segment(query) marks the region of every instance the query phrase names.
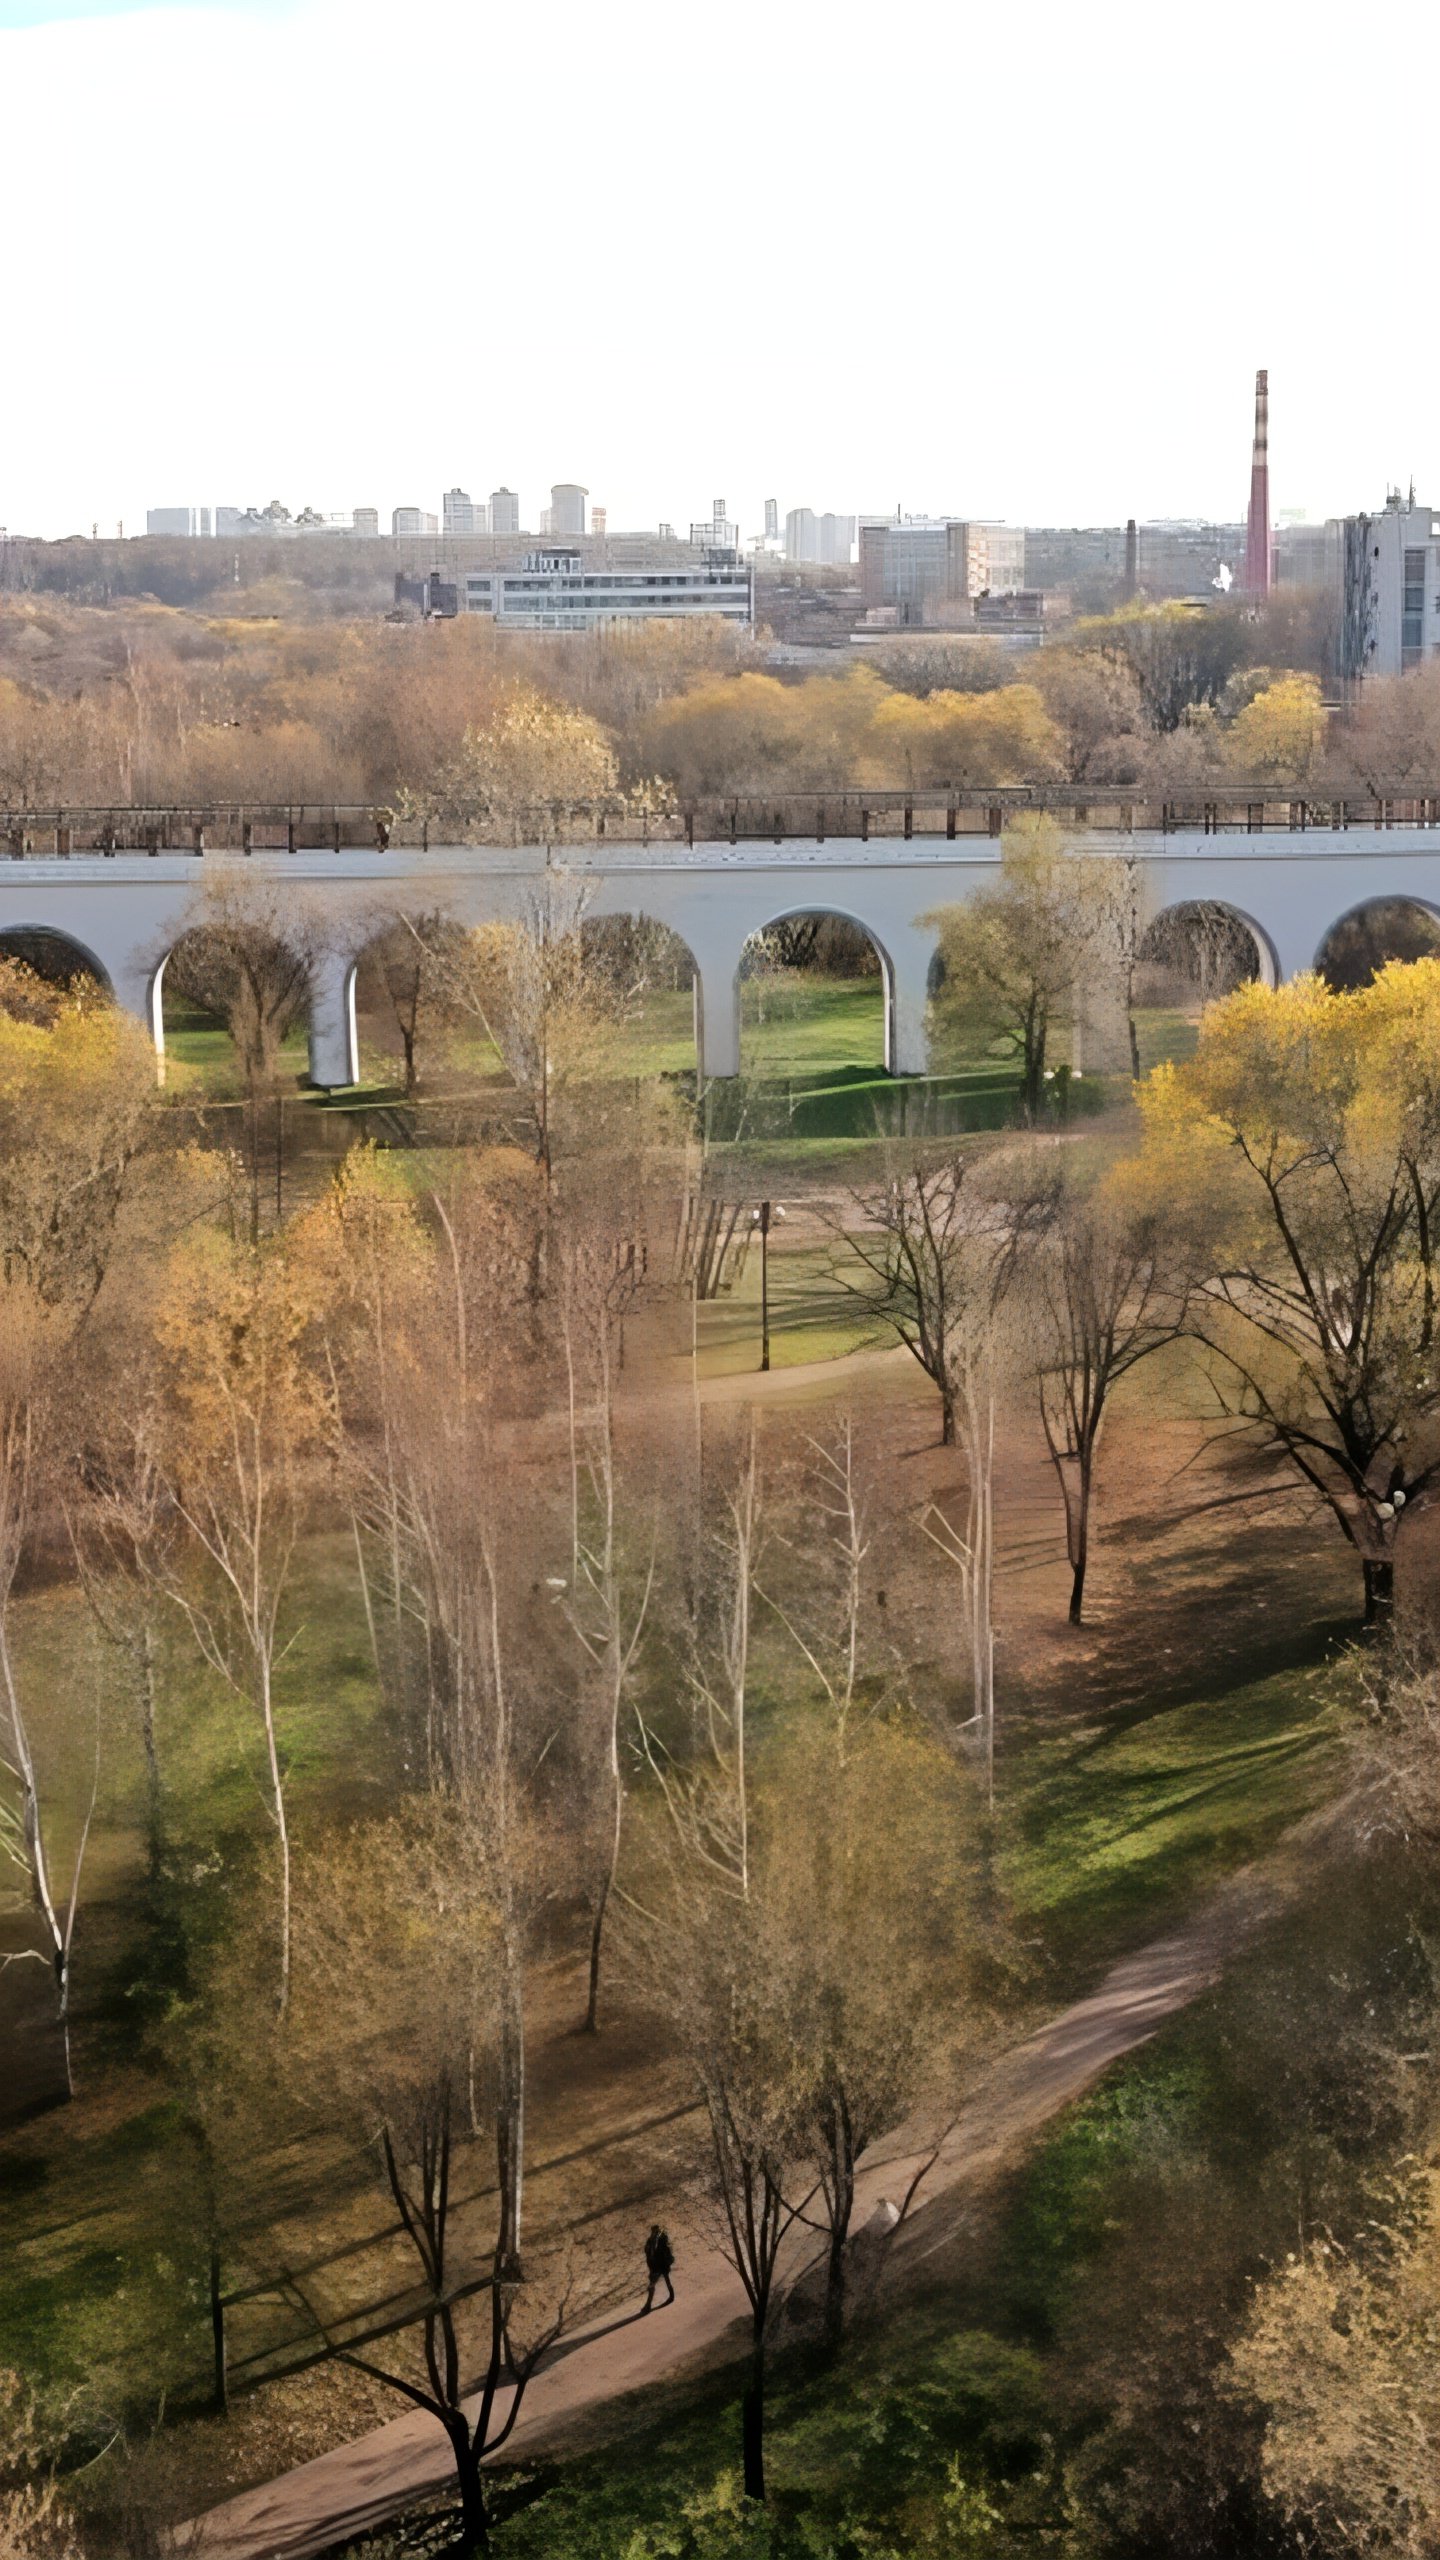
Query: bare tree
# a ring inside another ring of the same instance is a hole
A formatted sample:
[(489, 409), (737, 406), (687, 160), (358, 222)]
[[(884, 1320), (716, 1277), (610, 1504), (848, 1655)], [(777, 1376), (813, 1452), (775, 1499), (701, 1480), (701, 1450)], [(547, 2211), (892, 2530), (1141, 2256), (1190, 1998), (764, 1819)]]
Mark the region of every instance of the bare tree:
[[(543, 1232), (544, 1196), (534, 1174), (489, 1186), (467, 1167), (446, 1194), (431, 1193), (424, 1222), (411, 1207), (340, 1195), (324, 1209), (351, 1280), (352, 1345), (332, 1344), (339, 1452), (347, 1469), (362, 1555), (368, 1546), (393, 1589), (393, 1641), (377, 1647), (377, 1662), (404, 1713), (421, 1708), (423, 1767), (436, 1794), (467, 1806), (482, 1832), (495, 1916), (495, 1973), (501, 2005), (495, 2133), (507, 2261), (519, 2269), (524, 2185), (526, 2074), (525, 1976), (531, 1930), (550, 1888), (537, 1847), (543, 1811), (535, 1782), (554, 1742), (544, 1624), (531, 1605), (534, 1548), (552, 1529), (542, 1480), (522, 1492), (497, 1451), (497, 1407), (525, 1375), (537, 1237)], [(403, 1289), (378, 1276), (392, 1245), (403, 1256)]]
[[(603, 1846), (591, 1917), (585, 2032), (597, 2032), (605, 1923), (620, 1861), (625, 1800), (621, 1743), (636, 1665), (648, 1617), (655, 1576), (657, 1528), (652, 1509), (648, 1562), (635, 1573), (627, 1569), (616, 1435), (616, 1375), (626, 1309), (637, 1289), (635, 1242), (589, 1216), (561, 1249), (560, 1296), (571, 1442), (572, 1554), (570, 1624), (597, 1681), (602, 1735)], [(584, 1419), (576, 1428), (577, 1357), (583, 1365)]]
[(708, 2113), (717, 2237), (741, 2281), (750, 2308), (751, 2360), (741, 2413), (745, 2494), (763, 2500), (766, 2359), (781, 2247), (805, 2199), (792, 2195), (801, 2154), (800, 2089), (776, 1978), (777, 1951), (763, 1900), (752, 1893), (753, 1776), (748, 1726), (751, 1652), (762, 1529), (758, 1462), (753, 1423), (722, 1500), (721, 1524), (711, 1543), (709, 1589), (691, 1668), (691, 1745), (682, 1760), (642, 1721), (641, 1745), (664, 1812), (660, 1867), (648, 1907), (630, 1906), (652, 1991), (673, 2020)]
[[(824, 2329), (831, 2349), (839, 2345), (845, 2324), (857, 2175), (864, 2155), (922, 2108), (945, 2126), (953, 2119), (961, 2068), (987, 2026), (983, 1974), (987, 1954), (970, 1905), (977, 1846), (972, 1787), (946, 1751), (902, 1711), (872, 1717), (857, 1734), (828, 1721), (787, 1736), (765, 1754), (760, 1792), (761, 1847), (754, 1890), (765, 1907), (773, 1951), (772, 1990), (791, 2052), (799, 2099), (796, 2144), (803, 2185), (815, 2181), (804, 2219), (816, 2222), (824, 2237)], [(913, 2204), (939, 2146), (930, 2146), (905, 2189), (904, 2209)]]
[[(460, 2196), (460, 2169), (477, 2046), (504, 2037), (505, 1988), (490, 1975), (498, 1944), (490, 1823), (468, 1802), (429, 1799), (403, 1815), (361, 1827), (313, 1853), (306, 1863), (299, 1924), (300, 1984), (281, 2058), (321, 2121), (349, 2126), (374, 2154), (414, 2273), (398, 2302), (348, 2319), (323, 2305), (312, 2280), (291, 2276), (286, 2287), (333, 2358), (379, 2381), (438, 2420), (450, 2444), (461, 2501), (460, 2552), (489, 2550), (490, 2519), (483, 2465), (503, 2447), (517, 2424), (530, 2378), (566, 2323), (571, 2281), (562, 2269), (548, 2308), (522, 2331), (522, 2305), (537, 2298), (536, 2279), (522, 2283), (503, 2189), (489, 2243), (476, 2246)], [(478, 2352), (467, 2331), (467, 2304), (484, 2313)], [(497, 2054), (490, 2081), (503, 2089), (506, 2065)], [(375, 2349), (386, 2339), (402, 2350), (382, 2361)], [(400, 2342), (418, 2331), (416, 2351), (406, 2355)]]
[[(868, 1311), (888, 1325), (936, 1387), (941, 1400), (941, 1445), (953, 1445), (965, 1362), (965, 1342), (978, 1320), (993, 1308), (1003, 1282), (1009, 1238), (1003, 1209), (981, 1186), (979, 1157), (950, 1152), (895, 1159), (883, 1183), (853, 1195), (859, 1218), (848, 1217), (839, 1226), (833, 1269), (837, 1282), (862, 1300)], [(850, 1276), (856, 1262), (864, 1276)]]
[(436, 947), (442, 998), (459, 1019), (471, 1021), (490, 1043), (534, 1115), (537, 1157), (548, 1179), (553, 1162), (556, 1113), (575, 1081), (594, 1074), (604, 1027), (614, 1014), (613, 991), (602, 968), (588, 965), (582, 926), (587, 902), (582, 890), (547, 880), (517, 921), (484, 926)]
[(247, 1091), (255, 1094), (272, 1081), (285, 1037), (308, 1013), (319, 946), (315, 925), (298, 902), (243, 876), (209, 875), (188, 924), (163, 960), (166, 991), (224, 1023), (234, 1043)]
[(159, 1881), (164, 1849), (164, 1804), (157, 1729), (159, 1592), (176, 1522), (155, 1457), (149, 1412), (142, 1382), (132, 1374), (124, 1380), (122, 1409), (114, 1429), (103, 1434), (101, 1447), (91, 1446), (65, 1508), (79, 1580), (98, 1629), (119, 1662), (133, 1698), (145, 1769), (147, 1861), (152, 1889)]
[(220, 872), (209, 876), (195, 906), (193, 919), (168, 953), (160, 952), (165, 992), (223, 1023), (232, 1040), (243, 1083), (251, 1240), (258, 1240), (261, 1224), (261, 1114), (266, 1096), (274, 1096), (277, 1152), (282, 1124), (277, 1082), (281, 1049), (290, 1032), (309, 1015), (321, 945), (317, 926), (299, 901), (253, 880)]
[(1147, 1001), (1176, 1001), (1177, 992), (1202, 1007), (1258, 975), (1258, 951), (1254, 936), (1238, 915), (1220, 902), (1199, 899), (1171, 906), (1146, 925), (1139, 945), (1138, 966)]
[(278, 2007), (287, 2005), (291, 1975), (291, 1857), (284, 1760), (279, 1736), (276, 1675), (289, 1641), (281, 1632), (300, 1522), (300, 1465), (321, 1434), (320, 1385), (309, 1365), (305, 1338), (312, 1311), (304, 1273), (293, 1258), (273, 1248), (220, 1250), (208, 1243), (173, 1272), (174, 1295), (160, 1326), (166, 1392), (155, 1408), (154, 1466), (187, 1539), (158, 1553), (153, 1566), (208, 1667), (255, 1712), (264, 1741), (265, 1795), (279, 1864)]
[(1130, 1205), (1112, 1185), (1082, 1191), (1060, 1168), (1036, 1167), (1031, 1242), (1020, 1276), (1021, 1322), (1028, 1311), (1033, 1323), (1037, 1389), (1043, 1428), (1065, 1508), (1067, 1553), (1072, 1578), (1068, 1613), (1071, 1624), (1081, 1624), (1089, 1551), (1095, 1467), (1102, 1429), (1114, 1390), (1146, 1359), (1178, 1338), (1186, 1325), (1187, 1299), (1184, 1270), (1167, 1250), (1164, 1214), (1152, 1207)]
[(995, 1573), (994, 1482), (996, 1396), (993, 1369), (993, 1330), (989, 1319), (982, 1319), (981, 1328), (968, 1334), (957, 1348), (955, 1401), (960, 1443), (966, 1462), (966, 1512), (963, 1530), (935, 1502), (925, 1506), (918, 1525), (958, 1573), (970, 1661), (971, 1717), (962, 1731), (975, 1734), (983, 1764), (988, 1805), (994, 1809), (995, 1699), (994, 1579)]
[(463, 941), (461, 929), (437, 909), (416, 914), (390, 915), (377, 919), (375, 929), (362, 948), (357, 966), (357, 1008), (372, 1008), (384, 1026), (385, 1045), (399, 1044), (403, 1090), (408, 1097), (415, 1093), (419, 1080), (421, 1053), (429, 1039), (455, 1019), (450, 990)]

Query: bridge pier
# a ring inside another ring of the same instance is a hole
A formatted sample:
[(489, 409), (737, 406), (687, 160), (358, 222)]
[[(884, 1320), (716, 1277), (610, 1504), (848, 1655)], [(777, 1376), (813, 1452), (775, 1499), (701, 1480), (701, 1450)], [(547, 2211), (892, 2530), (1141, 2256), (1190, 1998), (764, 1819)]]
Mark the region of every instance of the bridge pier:
[(743, 944), (692, 949), (696, 969), (695, 992), (695, 1030), (698, 1072), (701, 1085), (715, 1079), (735, 1078), (740, 1072), (740, 1013), (739, 970)]
[(886, 1065), (896, 1076), (925, 1075), (929, 1065), (927, 1029), (930, 972), (937, 944), (935, 932), (909, 925), (889, 927), (881, 953), (886, 980), (887, 1011), (886, 1030)]
[(354, 1085), (358, 1080), (358, 1041), (355, 1011), (355, 961), (348, 951), (323, 951), (315, 966), (309, 1029), (309, 1077), (316, 1088), (331, 1090)]

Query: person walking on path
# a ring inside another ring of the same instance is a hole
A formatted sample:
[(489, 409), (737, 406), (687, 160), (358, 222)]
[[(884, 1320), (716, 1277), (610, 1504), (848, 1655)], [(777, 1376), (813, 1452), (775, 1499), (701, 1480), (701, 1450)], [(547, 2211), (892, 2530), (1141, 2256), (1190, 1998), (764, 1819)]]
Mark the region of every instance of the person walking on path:
[(657, 2223), (653, 2223), (643, 2247), (649, 2282), (644, 2308), (647, 2313), (651, 2310), (658, 2285), (663, 2282), (666, 2289), (666, 2304), (674, 2304), (675, 2292), (672, 2277), (674, 2254), (668, 2233)]

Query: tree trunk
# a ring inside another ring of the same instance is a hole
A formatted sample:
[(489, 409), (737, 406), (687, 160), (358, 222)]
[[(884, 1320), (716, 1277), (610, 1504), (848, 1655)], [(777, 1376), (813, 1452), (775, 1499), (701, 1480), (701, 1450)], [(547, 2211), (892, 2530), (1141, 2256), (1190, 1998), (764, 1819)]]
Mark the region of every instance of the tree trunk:
[(478, 2451), (471, 2439), (462, 2415), (449, 2430), (461, 2502), (460, 2537), (455, 2549), (467, 2560), (474, 2554), (487, 2552), (490, 2548), (489, 2521), (485, 2499), (483, 2470)]
[(136, 1642), (134, 1652), (136, 1683), (139, 1703), (142, 1747), (146, 1773), (146, 1825), (148, 1878), (153, 1889), (159, 1882), (163, 1858), (163, 1821), (161, 1781), (155, 1725), (156, 1687), (153, 1633), (149, 1624), (145, 1623)]
[(827, 2352), (837, 2355), (843, 2343), (845, 2322), (848, 2226), (848, 2207), (843, 2221), (837, 2213), (830, 2230), (824, 2322), (824, 2339)]
[(598, 2032), (598, 2000), (603, 1934), (608, 1905), (618, 1867), (623, 1817), (623, 1787), (617, 1766), (611, 1769), (613, 1815), (608, 1863), (599, 1888), (592, 1924), (587, 2007), (583, 2031), (592, 2034)]
[(956, 1426), (954, 1396), (943, 1386), (941, 1390), (942, 1416), (941, 1446), (954, 1446), (956, 1437)]
[(512, 1947), (504, 1948), (501, 2000), (498, 2102), (496, 2112), (497, 2173), (500, 2213), (496, 2274), (499, 2281), (520, 2282), (523, 2192), (525, 2063), (523, 1997), (517, 1957)]
[(1083, 1601), (1088, 1559), (1088, 1548), (1093, 1469), (1093, 1450), (1084, 1450), (1080, 1455), (1077, 1472), (1078, 1484), (1067, 1525), (1069, 1532), (1069, 1559), (1072, 1569), (1072, 1583), (1068, 1615), (1069, 1624), (1079, 1626), (1082, 1622)]
[(763, 2338), (758, 2336), (753, 2344), (749, 2373), (742, 2406), (743, 2486), (747, 2497), (763, 2502), (766, 2495), (764, 2464), (764, 2418), (765, 2354)]
[(1394, 1601), (1394, 1565), (1391, 1559), (1365, 1557), (1363, 1561), (1364, 1589), (1364, 1623), (1367, 1628), (1387, 1627), (1393, 1617)]
[(70, 2032), (70, 1974), (68, 1946), (63, 1940), (56, 1947), (53, 1964), (57, 1993), (57, 2009), (62, 2045), (66, 2098), (72, 2101), (75, 2095)]
[(213, 2367), (213, 2405), (217, 2415), (228, 2416), (228, 2376), (225, 2310), (222, 2289), (222, 2266), (218, 2240), (212, 2235), (208, 2255), (208, 2275)]
[(830, 2223), (824, 2325), (825, 2343), (829, 2353), (838, 2353), (844, 2333), (848, 2238), (854, 2203), (855, 2155), (852, 2120), (843, 2091), (832, 2095), (829, 2140), (830, 2163), (829, 2216)]
[(277, 2011), (282, 2018), (288, 2008), (291, 1950), (291, 1861), (287, 1813), (275, 1722), (273, 1692), (268, 1661), (260, 1661), (260, 1708), (265, 1731), (272, 1811), (280, 1857), (280, 1920), (281, 1956)]

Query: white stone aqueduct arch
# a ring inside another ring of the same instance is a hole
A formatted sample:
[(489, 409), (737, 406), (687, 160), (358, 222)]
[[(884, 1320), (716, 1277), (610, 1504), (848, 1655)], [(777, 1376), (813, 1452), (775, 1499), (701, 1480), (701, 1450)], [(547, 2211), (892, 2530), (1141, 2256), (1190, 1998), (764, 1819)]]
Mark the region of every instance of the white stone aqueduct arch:
[[(692, 951), (697, 973), (697, 1028), (703, 1072), (719, 1077), (739, 1072), (737, 973), (748, 937), (787, 915), (818, 912), (848, 918), (876, 945), (884, 973), (890, 1066), (898, 1073), (924, 1072), (927, 981), (936, 946), (935, 912), (994, 882), (998, 846), (921, 849), (892, 839), (865, 846), (804, 843), (696, 849), (617, 844), (577, 849), (345, 851), (203, 856), (207, 867), (232, 862), (319, 916), (324, 943), (311, 1020), (311, 1069), (318, 1084), (341, 1085), (355, 1075), (354, 964), (380, 910), (441, 906), (465, 923), (519, 916), (558, 882), (592, 914), (643, 914), (673, 929)], [(1076, 849), (1138, 862), (1146, 916), (1185, 902), (1212, 901), (1232, 909), (1256, 939), (1264, 973), (1274, 982), (1310, 968), (1334, 922), (1378, 899), (1406, 899), (1440, 916), (1440, 828), (1353, 829), (1225, 836), (1186, 833), (1078, 836)], [(164, 959), (191, 919), (200, 869), (193, 854), (92, 854), (0, 860), (0, 931), (59, 932), (159, 1040)]]

